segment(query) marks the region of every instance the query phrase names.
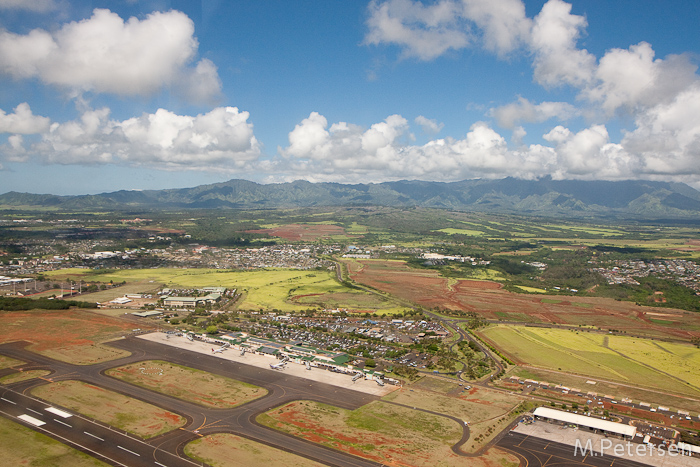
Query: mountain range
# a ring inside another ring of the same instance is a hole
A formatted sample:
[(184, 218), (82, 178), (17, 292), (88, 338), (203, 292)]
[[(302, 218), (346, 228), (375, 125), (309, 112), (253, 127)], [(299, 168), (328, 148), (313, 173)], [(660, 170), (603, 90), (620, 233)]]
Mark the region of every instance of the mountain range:
[(324, 206), (360, 206), (425, 207), (457, 210), (536, 215), (549, 215), (575, 218), (594, 217), (614, 217), (656, 219), (700, 219), (700, 192), (683, 183), (632, 180), (626, 181), (601, 181), (555, 180), (548, 177), (537, 180), (525, 180), (510, 178), (495, 180), (467, 180), (454, 182), (402, 181), (362, 184), (314, 183), (300, 180), (288, 183), (262, 184), (238, 179), (190, 188), (134, 191), (122, 191), (92, 195), (65, 196), (11, 192), (0, 195), (0, 209), (42, 208), (77, 210), (107, 209), (112, 210), (139, 209), (261, 209)]

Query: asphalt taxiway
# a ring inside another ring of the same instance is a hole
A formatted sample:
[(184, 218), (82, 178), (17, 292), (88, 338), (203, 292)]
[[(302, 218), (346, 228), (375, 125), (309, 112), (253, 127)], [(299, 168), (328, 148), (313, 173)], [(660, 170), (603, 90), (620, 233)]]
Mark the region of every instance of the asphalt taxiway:
[[(150, 465), (202, 465), (189, 461), (184, 454), (184, 445), (199, 437), (214, 433), (231, 433), (323, 463), (336, 466), (375, 466), (379, 464), (282, 433), (258, 424), (255, 419), (259, 414), (286, 403), (300, 399), (316, 401), (351, 410), (378, 399), (376, 396), (286, 374), (282, 371), (268, 370), (135, 338), (127, 338), (109, 344), (133, 353), (128, 357), (88, 366), (73, 365), (48, 358), (25, 349), (27, 343), (15, 343), (0, 345), (0, 353), (28, 363), (25, 367), (48, 369), (53, 373), (45, 377), (16, 383), (1, 389), (0, 414), (5, 416), (112, 464), (133, 466)], [(46, 423), (40, 426), (16, 417), (23, 415), (33, 416), (30, 409), (43, 414), (48, 404), (28, 395), (32, 388), (49, 381), (78, 380), (132, 397), (181, 415), (187, 419), (186, 426), (147, 440), (115, 430), (97, 421), (73, 414), (74, 425), (62, 419), (33, 417)], [(269, 391), (267, 395), (232, 409), (212, 409), (142, 388), (105, 375), (104, 370), (144, 360), (164, 360), (263, 387)]]

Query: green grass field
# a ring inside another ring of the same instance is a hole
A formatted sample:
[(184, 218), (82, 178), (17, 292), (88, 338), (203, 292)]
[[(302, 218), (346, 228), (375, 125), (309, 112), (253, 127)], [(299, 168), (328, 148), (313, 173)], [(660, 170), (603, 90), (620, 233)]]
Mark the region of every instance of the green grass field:
[(163, 269), (140, 269), (120, 270), (98, 273), (93, 270), (79, 269), (68, 269), (52, 271), (46, 275), (55, 278), (69, 278), (107, 282), (111, 280), (115, 282), (138, 282), (146, 286), (151, 282), (173, 288), (187, 288), (211, 286), (221, 286), (237, 289), (245, 294), (244, 300), (239, 306), (240, 310), (276, 309), (287, 312), (307, 309), (309, 305), (296, 304), (289, 301), (292, 296), (302, 295), (336, 293), (361, 293), (340, 284), (334, 279), (334, 272), (326, 270), (271, 269), (247, 271), (237, 271), (210, 269), (185, 269), (165, 268)]
[(623, 383), (636, 386), (654, 388), (674, 393), (700, 396), (700, 350), (690, 345), (665, 343), (646, 339), (558, 329), (498, 325), (484, 329), (481, 334), (514, 359), (533, 366)]

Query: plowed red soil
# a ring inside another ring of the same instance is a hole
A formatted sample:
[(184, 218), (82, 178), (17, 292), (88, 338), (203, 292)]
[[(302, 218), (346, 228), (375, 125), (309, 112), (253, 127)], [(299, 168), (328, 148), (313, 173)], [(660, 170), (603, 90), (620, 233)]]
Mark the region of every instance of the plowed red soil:
[[(567, 325), (592, 325), (605, 329), (613, 329), (641, 335), (673, 337), (687, 339), (700, 336), (700, 315), (673, 309), (638, 306), (634, 303), (618, 301), (604, 298), (525, 294), (519, 294), (506, 291), (497, 282), (466, 280), (450, 280), (439, 275), (438, 271), (411, 268), (402, 261), (357, 260), (347, 264), (351, 280), (399, 297), (428, 309), (434, 308), (475, 312), (488, 319), (545, 323)], [(669, 326), (656, 323), (647, 318), (661, 312), (665, 314), (663, 320), (672, 322)]]

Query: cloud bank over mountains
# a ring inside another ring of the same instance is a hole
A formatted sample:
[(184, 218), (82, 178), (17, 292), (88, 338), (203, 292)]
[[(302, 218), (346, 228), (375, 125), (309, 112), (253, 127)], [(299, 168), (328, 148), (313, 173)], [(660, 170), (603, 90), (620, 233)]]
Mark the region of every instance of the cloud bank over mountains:
[[(561, 0), (549, 0), (536, 15), (527, 18), (525, 6), (520, 0), (443, 0), (436, 2), (409, 0), (372, 0), (367, 7), (363, 47), (395, 52), (397, 61), (433, 62), (439, 60), (460, 60), (462, 51), (475, 50), (506, 62), (516, 55), (525, 55), (531, 66), (532, 80), (545, 94), (562, 87), (573, 91), (573, 101), (535, 101), (514, 93), (512, 102), (485, 110), (483, 121), (465, 121), (463, 135), (440, 136), (445, 124), (425, 115), (387, 115), (384, 120), (368, 124), (341, 121), (329, 122), (319, 107), (292, 128), (277, 129), (288, 133), (288, 143), (270, 154), (253, 132), (256, 116), (234, 106), (216, 106), (222, 99), (221, 77), (214, 61), (201, 57), (193, 20), (179, 11), (153, 12), (141, 18), (124, 19), (109, 10), (95, 9), (89, 18), (63, 24), (53, 30), (35, 29), (22, 34), (0, 29), (0, 74), (18, 81), (35, 81), (58, 90), (81, 105), (87, 102), (78, 119), (60, 122), (34, 112), (26, 101), (11, 109), (0, 109), (0, 132), (8, 136), (0, 148), (0, 162), (39, 161), (51, 164), (112, 164), (174, 170), (210, 170), (257, 177), (268, 182), (294, 180), (360, 182), (406, 179), (443, 180), (514, 177), (533, 179), (548, 175), (561, 179), (638, 179), (679, 180), (700, 187), (700, 77), (692, 57), (684, 53), (658, 58), (651, 44), (643, 42), (609, 50), (598, 58), (579, 44), (587, 29), (587, 18), (573, 14), (571, 5)], [(165, 91), (187, 102), (208, 106), (208, 112), (185, 116), (163, 108), (121, 120), (112, 118), (109, 107), (90, 108), (90, 98), (105, 94), (130, 100)], [(529, 124), (546, 125), (539, 143), (523, 144)], [(634, 124), (613, 141), (609, 125), (621, 118)], [(53, 1), (25, 2), (27, 11), (48, 11), (57, 6)], [(573, 130), (566, 125), (574, 118), (585, 119), (586, 127)], [(15, 2), (4, 0), (0, 8), (22, 8)], [(416, 144), (416, 132), (429, 136), (427, 142)]]

